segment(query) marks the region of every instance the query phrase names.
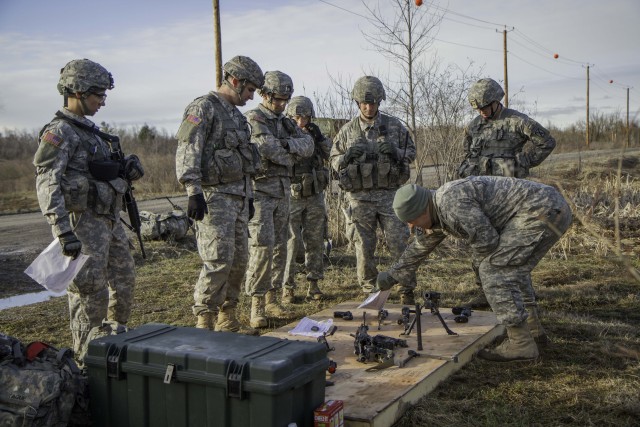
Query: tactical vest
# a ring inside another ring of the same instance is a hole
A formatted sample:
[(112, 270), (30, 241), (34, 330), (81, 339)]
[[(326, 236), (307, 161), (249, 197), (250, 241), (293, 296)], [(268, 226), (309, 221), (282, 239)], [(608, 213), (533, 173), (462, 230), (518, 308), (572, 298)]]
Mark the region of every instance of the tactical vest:
[[(339, 171), (339, 186), (344, 190), (350, 192), (378, 189), (395, 189), (407, 182), (410, 176), (410, 167), (404, 160), (395, 161), (391, 156), (379, 153), (377, 148), (380, 143), (387, 142), (389, 138), (388, 130), (389, 116), (380, 114), (381, 122), (378, 128), (379, 133), (374, 151), (370, 151), (367, 142), (367, 151), (359, 158), (352, 161), (344, 168)], [(347, 126), (357, 127), (361, 139), (366, 140), (366, 136), (360, 126), (359, 120), (355, 119)], [(404, 143), (404, 148), (408, 143), (408, 131)]]
[[(250, 129), (244, 116), (241, 116), (242, 123), (238, 126), (216, 95), (209, 94), (204, 97), (215, 105), (215, 110), (220, 113), (220, 120), (222, 128), (222, 138), (211, 143), (205, 144), (201, 159), (202, 185), (213, 185), (230, 183), (242, 180), (245, 175), (255, 175), (260, 168), (260, 157), (255, 144), (250, 143)], [(214, 134), (214, 122), (212, 119), (210, 133)]]
[(311, 157), (303, 159), (294, 165), (293, 170), (293, 174), (291, 187), (293, 195), (297, 197), (306, 197), (320, 193), (327, 187), (330, 181), (330, 176), (328, 168), (324, 164), (324, 160), (321, 154), (321, 149), (316, 145), (314, 153)]

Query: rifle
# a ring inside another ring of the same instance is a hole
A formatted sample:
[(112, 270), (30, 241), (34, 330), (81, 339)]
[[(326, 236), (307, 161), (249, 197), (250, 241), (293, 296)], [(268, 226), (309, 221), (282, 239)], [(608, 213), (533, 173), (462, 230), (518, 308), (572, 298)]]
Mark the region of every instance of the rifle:
[(124, 175), (124, 168), (125, 158), (119, 143), (119, 137), (110, 135), (112, 144), (112, 159), (121, 162), (121, 176), (127, 183), (127, 190), (123, 196), (124, 206), (124, 210), (128, 213), (129, 219), (129, 224), (121, 218), (122, 223), (130, 230), (136, 234), (140, 247), (143, 259), (146, 259), (146, 255), (141, 234), (141, 223), (138, 206), (133, 193), (134, 188), (131, 181)]
[(120, 141), (118, 135), (113, 135), (100, 131), (97, 127), (88, 125), (72, 118), (66, 116), (60, 110), (54, 114), (58, 118), (64, 120), (93, 133), (101, 138), (110, 142), (112, 159), (121, 162), (121, 176), (127, 183), (127, 190), (123, 196), (125, 211), (129, 214), (130, 225), (120, 218), (123, 224), (136, 234), (139, 242), (143, 258), (146, 259), (146, 256), (141, 235), (141, 223), (137, 203), (133, 194), (134, 189), (130, 181), (124, 175), (124, 155), (120, 147)]

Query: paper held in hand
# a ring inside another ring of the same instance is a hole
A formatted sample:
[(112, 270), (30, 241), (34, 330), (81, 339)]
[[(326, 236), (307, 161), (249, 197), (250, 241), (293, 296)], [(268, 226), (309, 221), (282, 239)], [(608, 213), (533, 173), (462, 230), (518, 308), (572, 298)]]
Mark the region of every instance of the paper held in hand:
[(380, 291), (376, 293), (369, 295), (363, 303), (358, 306), (358, 308), (364, 308), (368, 309), (381, 310), (386, 302), (390, 294), (391, 290), (387, 290), (385, 291)]
[(58, 239), (54, 239), (50, 245), (38, 255), (38, 256), (27, 268), (24, 272), (45, 288), (51, 291), (59, 293), (65, 291), (70, 283), (75, 277), (89, 257), (88, 255), (80, 254), (75, 260), (62, 254), (62, 249)]

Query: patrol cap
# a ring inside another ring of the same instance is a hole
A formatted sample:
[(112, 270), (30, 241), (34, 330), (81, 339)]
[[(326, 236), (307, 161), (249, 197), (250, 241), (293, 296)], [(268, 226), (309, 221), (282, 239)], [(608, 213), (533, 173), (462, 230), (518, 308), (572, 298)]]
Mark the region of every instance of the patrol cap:
[(395, 194), (393, 202), (393, 208), (397, 217), (404, 222), (412, 221), (425, 212), (426, 209), (431, 198), (431, 192), (424, 188), (415, 184), (407, 184), (398, 189)]

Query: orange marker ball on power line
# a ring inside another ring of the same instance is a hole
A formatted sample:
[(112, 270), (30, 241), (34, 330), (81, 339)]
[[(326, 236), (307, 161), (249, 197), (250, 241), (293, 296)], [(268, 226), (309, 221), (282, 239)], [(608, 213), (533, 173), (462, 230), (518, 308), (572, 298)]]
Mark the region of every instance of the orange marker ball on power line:
[(614, 82), (615, 81), (611, 80), (609, 82), (610, 84)]
[(423, 3), (423, 1), (421, 0), (415, 0), (416, 7), (417, 6), (421, 6)]
[(557, 53), (552, 56), (556, 59), (560, 57), (559, 56)]

